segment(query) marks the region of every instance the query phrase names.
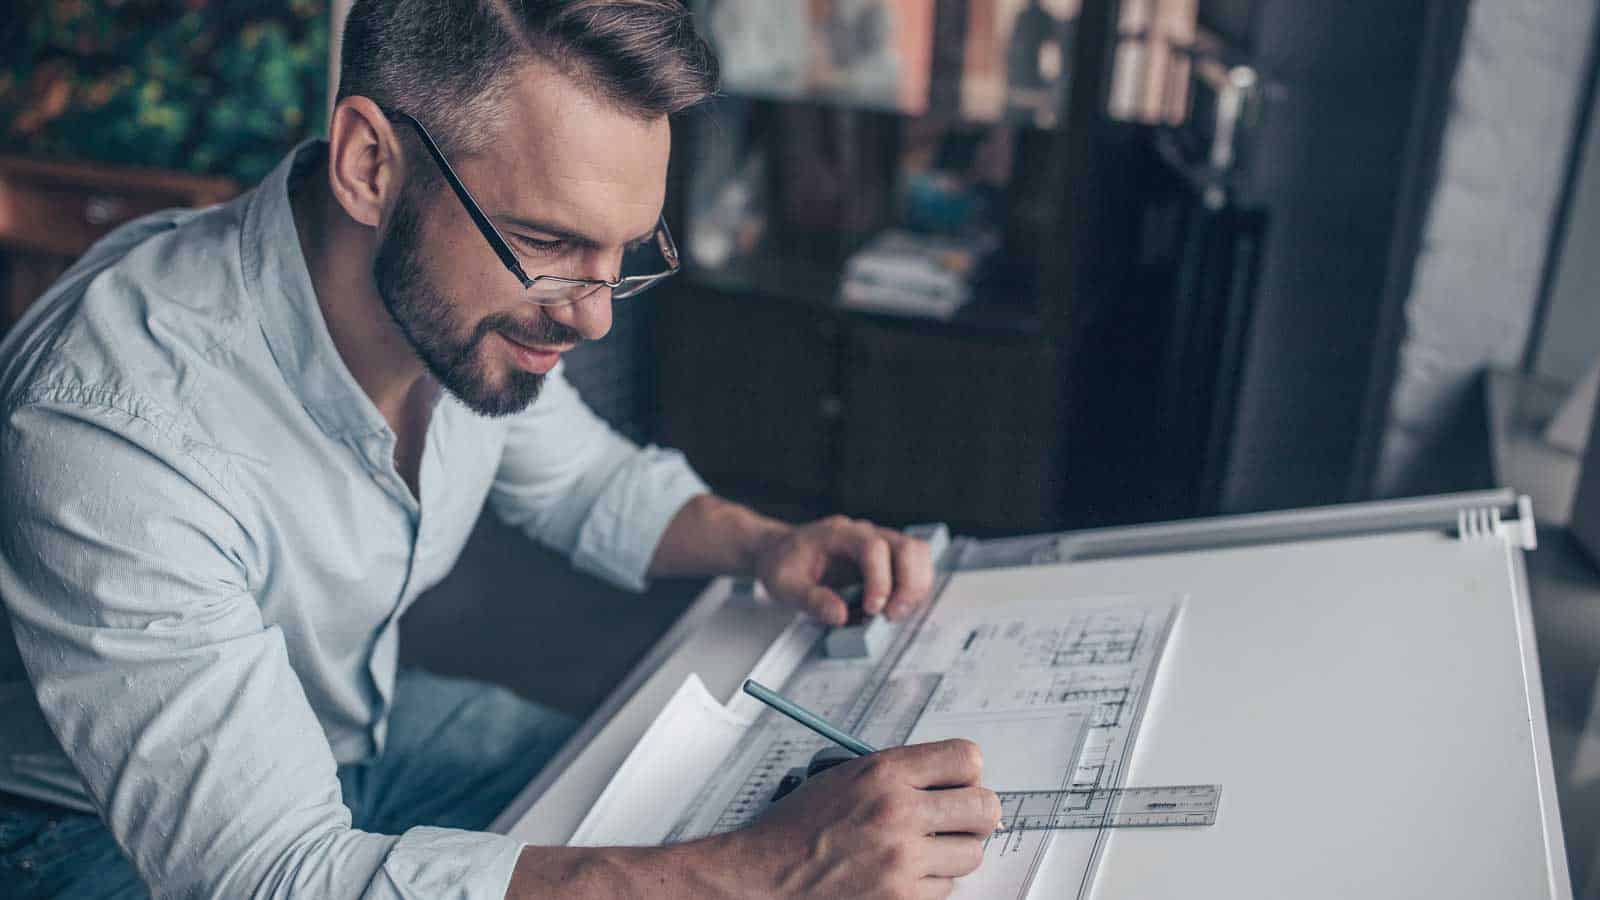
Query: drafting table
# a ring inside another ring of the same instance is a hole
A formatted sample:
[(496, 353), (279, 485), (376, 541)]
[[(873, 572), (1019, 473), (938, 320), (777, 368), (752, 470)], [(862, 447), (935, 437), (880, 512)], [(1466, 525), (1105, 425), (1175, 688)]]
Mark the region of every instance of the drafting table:
[[(1118, 832), (1108, 844), (1096, 881), (1095, 897), (1571, 897), (1521, 548), (1533, 544), (1531, 510), (1509, 490), (981, 542), (977, 556), (984, 568), (1067, 562), (1049, 569), (1064, 594), (1172, 590), (1188, 594), (1136, 747), (1128, 784), (1221, 783), (1225, 794), (1217, 826), (1204, 830)], [(494, 826), (501, 831), (531, 810), (538, 843), (564, 844), (656, 712), (691, 671), (725, 699), (793, 616), (791, 612), (755, 603), (724, 579), (715, 581)], [(1030, 570), (1017, 567), (1003, 577), (1026, 580)], [(1480, 534), (1494, 516), (1501, 522), (1496, 534)]]

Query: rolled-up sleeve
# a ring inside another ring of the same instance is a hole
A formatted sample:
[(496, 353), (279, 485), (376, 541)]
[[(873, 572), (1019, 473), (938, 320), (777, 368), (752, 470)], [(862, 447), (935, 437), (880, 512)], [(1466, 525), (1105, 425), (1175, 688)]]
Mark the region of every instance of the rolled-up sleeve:
[(250, 532), (225, 486), (224, 462), (176, 432), (171, 420), (149, 406), (103, 391), (74, 390), (13, 410), (0, 434), (0, 503), (8, 520), (0, 533), (0, 585), (18, 647), (46, 719), (118, 842), (156, 897), (463, 898), (501, 900), (522, 845), (503, 836), (420, 827), (395, 837), (352, 829), (331, 750), (290, 663), (281, 629), (265, 623), (253, 594)]
[(499, 517), (539, 541), (571, 557), (575, 565), (625, 588), (642, 590), (656, 546), (673, 517), (689, 499), (710, 490), (678, 452), (653, 446), (639, 447), (611, 429), (586, 406), (558, 368), (549, 375), (537, 401), (510, 422), (505, 447), (491, 493), (491, 506)]

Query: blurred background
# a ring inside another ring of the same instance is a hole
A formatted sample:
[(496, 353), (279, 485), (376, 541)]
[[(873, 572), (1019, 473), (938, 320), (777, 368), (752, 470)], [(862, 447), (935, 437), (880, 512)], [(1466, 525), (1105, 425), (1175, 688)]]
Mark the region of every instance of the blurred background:
[[(896, 525), (943, 520), (958, 533), (983, 536), (1179, 519), (1510, 485), (1531, 495), (1544, 532), (1529, 562), (1553, 748), (1576, 892), (1588, 896), (1600, 802), (1600, 743), (1586, 739), (1600, 657), (1600, 574), (1568, 524), (1600, 511), (1575, 501), (1600, 375), (1600, 164), (1595, 83), (1599, 17), (1593, 0), (1308, 3), (1291, 0), (693, 0), (725, 67), (725, 96), (676, 122), (668, 215), (686, 253), (686, 272), (635, 303), (618, 304), (612, 337), (570, 355), (567, 374), (600, 413), (631, 438), (680, 447), (718, 491), (793, 521), (835, 511)], [(91, 242), (125, 220), (164, 206), (214, 204), (250, 187), (296, 142), (324, 130), (344, 0), (0, 0), (0, 329), (10, 322)], [(701, 587), (697, 581), (662, 582), (643, 599), (610, 591), (486, 518), (452, 577), (406, 616), (409, 662), (499, 680), (579, 715), (592, 710)]]

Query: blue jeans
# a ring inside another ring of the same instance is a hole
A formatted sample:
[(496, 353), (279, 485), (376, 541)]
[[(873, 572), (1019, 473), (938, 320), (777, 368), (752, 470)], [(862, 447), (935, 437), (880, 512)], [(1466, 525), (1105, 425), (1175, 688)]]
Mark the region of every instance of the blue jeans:
[[(420, 824), (482, 831), (572, 735), (577, 723), (569, 716), (521, 699), (504, 688), (407, 669), (399, 672), (384, 754), (371, 762), (341, 766), (337, 773), (356, 829), (395, 835)], [(9, 900), (56, 898), (63, 900), (147, 900), (149, 894), (99, 818), (50, 805), (0, 797), (0, 896)]]

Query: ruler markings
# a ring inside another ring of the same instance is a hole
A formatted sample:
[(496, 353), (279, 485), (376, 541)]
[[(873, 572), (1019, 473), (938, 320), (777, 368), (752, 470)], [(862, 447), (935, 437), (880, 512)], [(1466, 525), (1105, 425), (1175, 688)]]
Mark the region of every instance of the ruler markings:
[(998, 792), (1002, 808), (1001, 824), (996, 833), (1008, 833), (1017, 831), (1109, 827), (1201, 826), (1215, 824), (1222, 788), (1217, 785), (1179, 785), (1114, 788), (1071, 788), (1060, 790)]

